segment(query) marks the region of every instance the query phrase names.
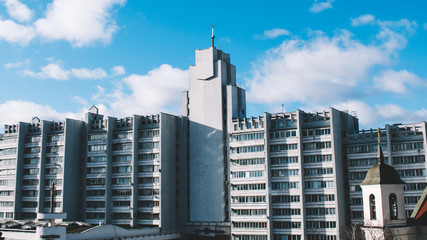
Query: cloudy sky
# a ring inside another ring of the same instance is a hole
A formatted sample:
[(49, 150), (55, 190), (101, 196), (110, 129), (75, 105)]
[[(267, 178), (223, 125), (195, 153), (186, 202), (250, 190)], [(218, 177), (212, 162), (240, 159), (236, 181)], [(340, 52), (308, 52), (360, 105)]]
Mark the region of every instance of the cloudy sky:
[(231, 61), (237, 68), (238, 83), (247, 89), (248, 111), (250, 116), (261, 115), (265, 112), (293, 111), (300, 109), (307, 111), (323, 111), (332, 106), (358, 115), (362, 128), (375, 128), (388, 123), (409, 123), (427, 120), (427, 2), (423, 0), (400, 1), (396, 0), (357, 1), (335, 0), (197, 1), (55, 0), (51, 1), (31, 0), (0, 0), (0, 126), (21, 121), (29, 122), (34, 115), (46, 120), (60, 120), (66, 117), (81, 119), (92, 105), (97, 105), (102, 114), (123, 117), (133, 114), (154, 114), (162, 111), (180, 115), (180, 93), (188, 88), (188, 66), (194, 64), (194, 50), (210, 47), (211, 22), (215, 24), (216, 46), (231, 55)]

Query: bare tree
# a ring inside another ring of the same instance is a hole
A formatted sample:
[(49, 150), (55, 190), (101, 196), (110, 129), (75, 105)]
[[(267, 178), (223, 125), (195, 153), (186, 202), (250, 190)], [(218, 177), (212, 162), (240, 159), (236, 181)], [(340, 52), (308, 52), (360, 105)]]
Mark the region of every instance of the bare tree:
[(389, 226), (380, 227), (368, 226), (363, 226), (363, 227), (358, 224), (353, 224), (346, 228), (344, 229), (342, 233), (343, 240), (393, 240), (395, 236), (393, 229)]

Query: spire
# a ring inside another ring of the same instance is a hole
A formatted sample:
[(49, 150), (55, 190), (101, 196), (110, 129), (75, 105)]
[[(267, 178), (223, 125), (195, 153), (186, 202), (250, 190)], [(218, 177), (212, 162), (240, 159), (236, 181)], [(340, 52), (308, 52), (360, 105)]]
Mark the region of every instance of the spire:
[(212, 38), (212, 47), (214, 47), (214, 38), (215, 38), (214, 34), (214, 30), (215, 24), (212, 23), (211, 25), (212, 31), (211, 40)]
[(377, 154), (378, 160), (378, 164), (383, 163), (384, 163), (384, 157), (381, 146), (381, 131), (379, 127), (378, 130), (378, 156)]

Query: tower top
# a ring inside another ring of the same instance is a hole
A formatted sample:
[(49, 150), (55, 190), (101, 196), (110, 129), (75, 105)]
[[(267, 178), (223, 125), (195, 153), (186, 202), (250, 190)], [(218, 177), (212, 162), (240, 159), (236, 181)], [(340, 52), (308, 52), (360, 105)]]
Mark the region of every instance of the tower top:
[(214, 34), (214, 30), (215, 24), (212, 23), (211, 25), (212, 31), (211, 40), (212, 38), (212, 47), (214, 47), (214, 38), (215, 38)]
[(378, 142), (378, 156), (377, 154), (378, 159), (378, 163), (383, 163), (384, 161), (384, 157), (381, 146), (381, 131), (379, 127), (378, 129), (378, 138), (377, 136)]

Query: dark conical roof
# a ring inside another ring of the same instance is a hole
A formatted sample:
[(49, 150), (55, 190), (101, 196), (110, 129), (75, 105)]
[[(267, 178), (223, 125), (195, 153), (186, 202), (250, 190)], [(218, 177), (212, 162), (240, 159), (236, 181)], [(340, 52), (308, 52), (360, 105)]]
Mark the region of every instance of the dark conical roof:
[(370, 168), (366, 175), (366, 176), (364, 180), (360, 185), (386, 184), (404, 184), (405, 182), (401, 180), (397, 172), (393, 167), (388, 165), (384, 163), (384, 158), (380, 142), (380, 129), (378, 129), (378, 164)]
[(364, 185), (383, 184), (404, 184), (405, 182), (401, 180), (396, 170), (392, 167), (388, 165), (383, 162), (379, 161), (379, 163), (371, 168), (367, 173), (365, 178), (364, 181), (359, 185)]

